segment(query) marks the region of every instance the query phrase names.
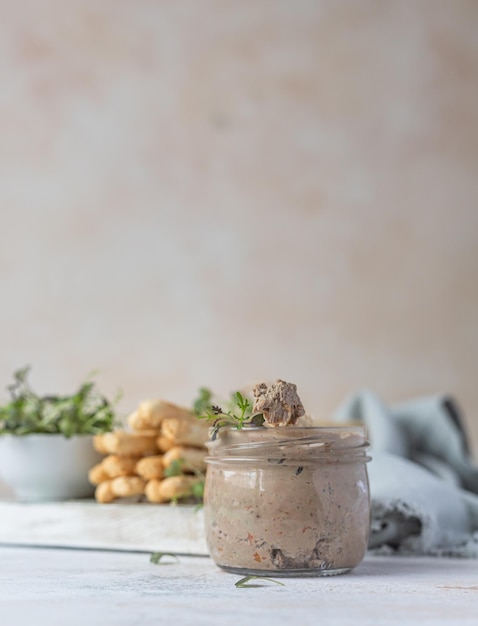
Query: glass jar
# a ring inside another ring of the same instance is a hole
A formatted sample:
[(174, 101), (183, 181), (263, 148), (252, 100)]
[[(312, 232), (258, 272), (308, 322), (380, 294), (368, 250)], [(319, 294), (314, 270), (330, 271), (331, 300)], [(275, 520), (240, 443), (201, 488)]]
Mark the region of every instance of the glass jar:
[(360, 563), (366, 551), (370, 526), (370, 499), (366, 466), (368, 445), (364, 427), (303, 427), (220, 429), (215, 439), (208, 443), (207, 470), (204, 499), (206, 539), (212, 560), (224, 570), (244, 575), (302, 576), (321, 576), (345, 573)]

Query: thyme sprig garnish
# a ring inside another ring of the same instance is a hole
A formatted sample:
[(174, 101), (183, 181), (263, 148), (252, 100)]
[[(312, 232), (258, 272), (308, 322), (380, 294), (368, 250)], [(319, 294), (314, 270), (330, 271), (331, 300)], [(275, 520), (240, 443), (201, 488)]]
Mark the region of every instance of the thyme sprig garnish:
[(184, 459), (174, 459), (170, 464), (164, 471), (164, 476), (167, 477), (179, 476), (179, 475), (183, 474)]
[(220, 428), (227, 427), (231, 427), (240, 430), (246, 425), (262, 426), (264, 419), (263, 414), (252, 414), (252, 402), (238, 391), (232, 395), (233, 405), (230, 410), (225, 410), (218, 405), (211, 405), (210, 409), (207, 409), (203, 415), (198, 415), (199, 419), (204, 419), (212, 421), (212, 431), (211, 436), (214, 440)]

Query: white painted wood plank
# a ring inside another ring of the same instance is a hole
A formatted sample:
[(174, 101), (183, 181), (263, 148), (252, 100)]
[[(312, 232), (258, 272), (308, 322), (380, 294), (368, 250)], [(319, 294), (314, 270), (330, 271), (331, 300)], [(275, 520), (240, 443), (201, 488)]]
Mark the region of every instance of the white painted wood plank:
[(210, 559), (182, 557), (177, 562), (154, 566), (145, 554), (13, 548), (0, 548), (0, 623), (4, 626), (118, 626), (171, 624), (175, 626), (291, 626), (315, 626), (319, 625), (344, 626), (453, 626), (475, 626), (477, 622), (477, 561), (433, 558), (367, 557), (352, 573), (337, 577), (282, 579), (284, 586), (267, 583), (262, 587), (238, 589), (234, 586), (239, 576), (222, 572)]
[(195, 555), (208, 555), (204, 537), (203, 512), (190, 505), (156, 505), (144, 503), (138, 504), (129, 503), (101, 505), (93, 501), (78, 501), (39, 503), (21, 503), (13, 501), (0, 501), (0, 543), (7, 544), (126, 550), (164, 551)]

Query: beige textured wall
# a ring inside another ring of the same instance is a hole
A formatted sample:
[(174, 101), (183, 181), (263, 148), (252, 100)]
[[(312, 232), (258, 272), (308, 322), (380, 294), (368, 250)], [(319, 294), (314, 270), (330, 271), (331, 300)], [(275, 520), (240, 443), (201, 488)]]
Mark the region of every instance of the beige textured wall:
[(326, 416), (351, 390), (367, 385), (389, 401), (443, 391), (457, 395), (478, 446), (478, 3), (473, 1), (422, 0), (293, 0), (47, 1), (0, 1), (0, 387), (5, 388), (15, 367), (32, 363), (32, 382), (39, 391), (71, 391), (92, 368), (99, 368), (98, 382), (110, 394), (123, 389), (122, 410), (127, 411), (142, 398), (159, 395), (187, 403), (204, 383), (223, 393), (260, 379), (280, 377), (295, 381), (310, 411)]

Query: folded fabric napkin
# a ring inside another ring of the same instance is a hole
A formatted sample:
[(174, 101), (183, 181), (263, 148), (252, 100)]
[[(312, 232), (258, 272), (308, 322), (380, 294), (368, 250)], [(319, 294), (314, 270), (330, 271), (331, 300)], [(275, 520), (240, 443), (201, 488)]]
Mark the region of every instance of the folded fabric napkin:
[(369, 548), (373, 552), (472, 557), (478, 558), (478, 468), (471, 460), (468, 440), (460, 412), (454, 400), (448, 396), (435, 396), (388, 407), (375, 394), (363, 390), (345, 402), (335, 413), (334, 422), (362, 422), (367, 428), (370, 441), (372, 460), (369, 465), (372, 511), (371, 532)]

